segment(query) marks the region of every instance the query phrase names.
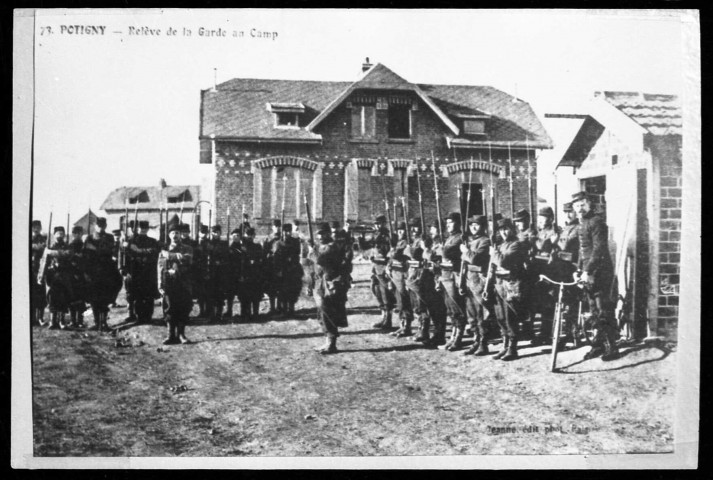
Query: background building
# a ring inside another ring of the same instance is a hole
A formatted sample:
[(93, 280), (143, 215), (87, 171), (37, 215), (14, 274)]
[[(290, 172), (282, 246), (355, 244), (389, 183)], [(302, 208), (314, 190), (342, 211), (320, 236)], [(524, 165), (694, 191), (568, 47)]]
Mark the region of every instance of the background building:
[(279, 218), (284, 204), (286, 220), (306, 219), (306, 202), (309, 206), (313, 220), (354, 220), (368, 223), (385, 211), (385, 196), (391, 213), (402, 219), (401, 203), (394, 209), (394, 200), (404, 196), (408, 217), (418, 216), (418, 183), (420, 179), (426, 220), (435, 219), (434, 177), (441, 195), (441, 215), (464, 208), (470, 191), (469, 214), (484, 214), (492, 182), (500, 211), (507, 216), (516, 209), (536, 207), (536, 160), (539, 150), (552, 147), (550, 139), (528, 103), (488, 86), (424, 85), (409, 82), (381, 64), (372, 65), (366, 60), (361, 78), (354, 82), (339, 82), (233, 79), (201, 92), (200, 129), (200, 162), (215, 165), (212, 202), (218, 223), (226, 225), (229, 209), (232, 223), (236, 225), (244, 208), (262, 235), (273, 218)]

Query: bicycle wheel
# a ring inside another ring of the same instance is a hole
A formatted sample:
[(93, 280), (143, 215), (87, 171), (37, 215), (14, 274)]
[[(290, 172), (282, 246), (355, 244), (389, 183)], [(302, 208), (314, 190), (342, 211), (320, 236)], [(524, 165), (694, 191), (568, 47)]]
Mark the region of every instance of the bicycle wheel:
[(553, 372), (556, 370), (556, 364), (559, 342), (561, 332), (562, 316), (562, 307), (561, 303), (557, 303), (555, 309), (554, 322), (552, 330), (552, 347), (551, 360), (550, 371)]

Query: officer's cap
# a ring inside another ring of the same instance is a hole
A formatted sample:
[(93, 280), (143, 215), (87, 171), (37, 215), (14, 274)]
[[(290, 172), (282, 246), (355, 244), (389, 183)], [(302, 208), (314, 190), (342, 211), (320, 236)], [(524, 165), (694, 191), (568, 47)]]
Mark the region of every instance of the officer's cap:
[(474, 215), (469, 218), (468, 223), (471, 224), (475, 223), (479, 225), (484, 226), (486, 225), (487, 221), (486, 217), (482, 215)]
[(217, 232), (218, 233), (222, 231), (222, 230), (221, 226), (216, 224), (217, 225), (213, 225), (211, 230), (215, 233)]
[(105, 217), (97, 217), (96, 221), (96, 225), (100, 227), (106, 227), (107, 222)]
[(129, 228), (134, 229), (135, 225), (135, 221), (134, 220), (130, 220), (128, 223)]
[(325, 234), (331, 234), (331, 229), (328, 223), (324, 222), (320, 224), (316, 233), (324, 235)]
[(293, 223), (295, 227), (299, 227), (301, 225), (301, 221), (298, 219), (294, 219)]
[(168, 229), (169, 233), (175, 231), (181, 232), (180, 224), (176, 223), (173, 223), (169, 225)]
[(538, 215), (541, 216), (552, 218), (554, 217), (554, 213), (552, 208), (548, 206), (546, 206), (539, 209)]
[(330, 222), (330, 227), (336, 229), (340, 228), (341, 226), (340, 222), (335, 220)]
[(460, 214), (456, 212), (451, 212), (446, 216), (446, 220), (450, 220), (455, 223), (460, 223)]
[(568, 202), (563, 204), (563, 211), (566, 212), (572, 212), (573, 210), (572, 202)]
[(420, 227), (421, 224), (420, 219), (419, 217), (410, 219), (409, 224), (410, 227)]
[(281, 220), (279, 219), (274, 219), (272, 223), (272, 225), (279, 228), (280, 226), (281, 228)]
[(72, 234), (83, 234), (84, 230), (82, 226), (74, 226), (72, 230)]
[(375, 223), (386, 223), (387, 221), (387, 219), (385, 215), (378, 215), (375, 219)]
[(122, 235), (121, 234), (121, 229), (114, 229), (113, 231), (112, 229), (112, 234), (116, 236)]
[(291, 232), (292, 230), (292, 224), (288, 223), (282, 225), (282, 230), (286, 232)]
[(65, 233), (65, 230), (63, 226), (55, 226), (53, 232), (56, 233), (60, 232)]
[(572, 203), (583, 200), (588, 200), (588, 196), (586, 192), (581, 191), (572, 195)]
[(252, 227), (247, 227), (249, 228), (245, 229), (245, 236), (249, 236), (251, 237), (255, 235), (255, 229)]
[[(139, 221), (138, 224), (139, 229), (149, 229), (149, 221), (143, 220), (141, 221)], [(183, 225), (188, 226), (185, 224), (179, 225), (180, 230), (183, 231)]]
[(205, 234), (209, 233), (209, 229), (207, 225), (201, 225), (200, 228), (200, 233)]
[[(190, 233), (190, 225), (186, 223), (184, 223), (180, 224), (181, 233)], [(147, 227), (145, 228), (148, 228), (148, 222), (145, 223), (147, 223)]]
[(397, 230), (407, 230), (406, 223), (402, 221), (402, 222), (399, 223), (397, 227)]
[(525, 209), (520, 209), (522, 210), (519, 210), (514, 214), (513, 221), (527, 221), (530, 219), (530, 215), (529, 211)]
[(505, 228), (514, 228), (513, 225), (512, 221), (508, 218), (501, 218), (501, 219), (497, 221), (497, 226), (498, 230)]
[(32, 227), (42, 227), (42, 224), (40, 220), (33, 220), (31, 224)]
[(239, 236), (241, 232), (239, 228), (234, 229), (231, 233), (231, 235), (237, 235)]

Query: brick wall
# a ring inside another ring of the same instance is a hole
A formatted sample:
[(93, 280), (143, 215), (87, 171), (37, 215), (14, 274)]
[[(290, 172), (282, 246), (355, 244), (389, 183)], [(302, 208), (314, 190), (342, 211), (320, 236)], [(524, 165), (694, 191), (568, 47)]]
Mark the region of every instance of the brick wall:
[[(410, 142), (388, 140), (386, 131), (387, 111), (377, 110), (377, 136), (373, 142), (353, 141), (350, 136), (351, 111), (344, 105), (337, 108), (320, 126), (318, 131), (323, 137), (323, 145), (280, 145), (272, 144), (216, 142), (216, 192), (215, 221), (226, 227), (227, 207), (231, 207), (231, 224), (237, 224), (243, 202), (259, 235), (265, 234), (270, 223), (269, 210), (263, 207), (261, 217), (253, 220), (253, 174), (251, 170), (251, 161), (274, 156), (294, 156), (318, 162), (322, 165), (322, 215), (317, 219), (313, 212), (313, 221), (344, 220), (345, 168), (354, 158), (385, 162), (387, 158), (391, 160), (411, 160), (428, 167), (420, 172), (426, 220), (431, 221), (435, 216), (435, 201), (431, 155), (435, 158), (439, 175), (439, 166), (470, 158), (488, 160), (488, 149), (459, 150), (455, 159), (453, 151), (448, 149), (444, 138), (445, 128), (428, 107), (421, 103), (413, 114), (413, 134)], [(372, 222), (374, 216), (384, 212), (383, 191), (385, 187), (393, 215), (393, 194), (408, 196), (409, 217), (419, 216), (418, 191), (415, 175), (408, 177), (402, 184), (401, 171), (397, 168), (394, 176), (386, 176), (382, 188), (381, 177), (371, 175), (371, 166), (361, 166), (358, 173), (359, 197), (359, 214), (371, 217), (358, 219), (362, 222)], [(513, 182), (515, 204), (513, 209), (528, 208), (527, 154), (521, 150), (512, 150)], [(457, 204), (457, 189), (452, 187), (452, 179), (439, 177), (442, 216)], [(496, 180), (499, 210), (506, 216), (510, 216), (510, 184), (506, 175)], [(493, 164), (508, 168), (508, 150), (492, 149)], [(533, 202), (537, 209), (535, 152), (531, 152)], [(480, 176), (474, 183), (484, 183), (489, 194), (490, 173), (477, 171)], [(263, 170), (263, 186), (270, 179), (269, 167)], [(270, 202), (264, 187), (262, 201)]]
[(660, 214), (659, 251), (658, 320), (659, 334), (672, 338), (676, 338), (680, 285), (680, 266), (682, 195), (682, 174), (680, 137), (654, 137), (648, 140), (648, 144), (655, 162), (660, 162)]

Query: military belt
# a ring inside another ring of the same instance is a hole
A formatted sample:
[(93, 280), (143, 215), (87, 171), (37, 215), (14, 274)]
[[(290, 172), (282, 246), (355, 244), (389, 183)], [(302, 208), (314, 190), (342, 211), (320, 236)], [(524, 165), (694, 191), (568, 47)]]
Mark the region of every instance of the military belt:
[(573, 253), (570, 252), (560, 251), (557, 255), (559, 259), (564, 260), (562, 261), (572, 262), (573, 260)]
[(482, 273), (482, 269), (480, 266), (474, 265), (468, 265), (467, 267), (467, 271), (470, 272)]

